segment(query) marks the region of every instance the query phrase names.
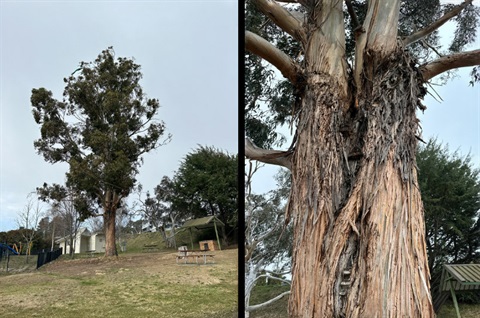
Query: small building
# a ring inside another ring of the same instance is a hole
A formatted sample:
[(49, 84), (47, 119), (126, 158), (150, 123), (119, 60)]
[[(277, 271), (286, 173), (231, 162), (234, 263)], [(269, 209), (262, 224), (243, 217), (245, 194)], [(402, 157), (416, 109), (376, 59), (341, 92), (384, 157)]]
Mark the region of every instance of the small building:
[(190, 233), (191, 245), (192, 249), (194, 249), (191, 229), (194, 228), (200, 230), (210, 228), (214, 228), (216, 236), (217, 244), (216, 246), (210, 245), (205, 246), (205, 242), (209, 242), (207, 241), (203, 242), (199, 242), (201, 250), (208, 248), (210, 250), (214, 250), (218, 249), (221, 250), (220, 241), (217, 228), (226, 226), (226, 225), (215, 216), (202, 217), (204, 218), (192, 219), (188, 220), (183, 224), (182, 228), (188, 229)]
[[(77, 234), (75, 238), (74, 247), (75, 248), (74, 253), (76, 254), (94, 250), (100, 253), (105, 251), (105, 235), (102, 233), (91, 233), (86, 227), (82, 227), (78, 229)], [(59, 246), (63, 248), (63, 254), (70, 254), (70, 249), (72, 248), (69, 244), (70, 237), (66, 236), (58, 239), (55, 241)]]

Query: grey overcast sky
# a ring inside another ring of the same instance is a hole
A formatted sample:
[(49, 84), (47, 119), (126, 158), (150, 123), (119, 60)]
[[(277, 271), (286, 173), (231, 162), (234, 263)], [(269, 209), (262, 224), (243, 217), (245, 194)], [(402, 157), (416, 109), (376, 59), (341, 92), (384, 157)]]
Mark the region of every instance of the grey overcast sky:
[(78, 66), (80, 61), (93, 61), (102, 50), (113, 45), (116, 57), (133, 57), (142, 68), (143, 76), (141, 84), (149, 98), (159, 98), (161, 107), (157, 117), (166, 123), (167, 131), (174, 136), (170, 143), (146, 155), (138, 179), (144, 186), (144, 190), (152, 190), (165, 175), (172, 177), (184, 156), (201, 145), (212, 146), (236, 155), (238, 148), (238, 13), (238, 2), (225, 0), (208, 1), (13, 1), (0, 0), (0, 232), (18, 228), (15, 219), (25, 205), (27, 195), (45, 182), (63, 184), (67, 164), (48, 164), (34, 151), (33, 142), (40, 137), (39, 127), (32, 118), (30, 98), (32, 88), (44, 87), (52, 91), (55, 98), (61, 99), (64, 86), (63, 78), (69, 76)]

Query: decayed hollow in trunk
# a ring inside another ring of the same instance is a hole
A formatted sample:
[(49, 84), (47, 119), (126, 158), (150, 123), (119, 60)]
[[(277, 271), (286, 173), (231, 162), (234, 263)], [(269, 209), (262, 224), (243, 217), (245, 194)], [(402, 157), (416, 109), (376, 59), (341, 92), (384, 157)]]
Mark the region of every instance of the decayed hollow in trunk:
[(292, 165), (292, 190), (287, 213), (293, 220), (295, 230), (292, 287), (289, 309), (291, 317), (395, 317), (400, 314), (412, 317), (427, 317), (433, 314), (429, 296), (428, 273), (424, 241), (423, 209), (417, 183), (415, 164), (416, 137), (418, 126), (415, 111), (424, 92), (421, 86), (421, 78), (410, 58), (400, 50), (382, 60), (368, 61), (368, 57), (374, 58), (375, 54), (367, 54), (361, 91), (357, 95), (358, 107), (351, 106), (348, 98), (340, 95), (334, 80), (326, 74), (313, 74), (308, 76), (297, 133), (298, 137)]

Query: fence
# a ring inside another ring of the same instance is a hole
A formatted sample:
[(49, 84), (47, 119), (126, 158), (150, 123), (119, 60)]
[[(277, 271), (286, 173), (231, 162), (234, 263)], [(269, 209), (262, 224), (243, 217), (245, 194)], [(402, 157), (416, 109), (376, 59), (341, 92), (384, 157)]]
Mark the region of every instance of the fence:
[(5, 272), (5, 273), (10, 272), (15, 273), (32, 270), (36, 268), (37, 255), (18, 255), (5, 248), (4, 249), (0, 248), (0, 273)]
[(38, 253), (37, 264), (37, 269), (39, 268), (45, 264), (50, 262), (56, 259), (61, 255), (62, 255), (62, 248), (59, 248), (59, 249), (52, 251), (48, 252), (44, 252)]

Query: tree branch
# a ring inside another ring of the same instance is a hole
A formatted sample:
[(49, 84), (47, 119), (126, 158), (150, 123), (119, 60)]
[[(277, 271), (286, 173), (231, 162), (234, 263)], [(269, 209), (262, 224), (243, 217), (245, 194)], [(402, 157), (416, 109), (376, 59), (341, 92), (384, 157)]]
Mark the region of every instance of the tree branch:
[(297, 20), (290, 12), (276, 2), (277, 1), (270, 0), (254, 0), (256, 7), (263, 13), (273, 22), (279, 27), (293, 37), (298, 41), (304, 43), (306, 38), (305, 33), (302, 28), (302, 21)]
[(407, 46), (427, 36), (436, 30), (451, 19), (457, 15), (468, 5), (472, 3), (472, 0), (465, 0), (463, 3), (453, 8), (453, 9), (446, 13), (440, 18), (436, 21), (425, 28), (408, 36), (403, 38), (404, 45)]
[(278, 300), (291, 293), (290, 291), (287, 291), (267, 301), (260, 304), (249, 306), (244, 310), (248, 311), (251, 311), (259, 309), (268, 305)]
[(465, 52), (457, 53), (442, 57), (438, 59), (420, 66), (419, 70), (422, 74), (424, 81), (427, 81), (436, 76), (446, 71), (457, 68), (462, 67), (466, 67), (471, 66), (480, 65), (480, 49), (476, 50), (470, 51)]
[(297, 81), (297, 73), (295, 64), (293, 60), (286, 54), (261, 37), (249, 31), (245, 31), (245, 47), (248, 51), (261, 57), (267, 61), (280, 70), (283, 76), (291, 81), (295, 85)]
[[(274, 276), (263, 274), (258, 276), (255, 279), (255, 281), (257, 281), (262, 278), (266, 278), (280, 281), (281, 282), (291, 285), (291, 281), (281, 278)], [(265, 272), (267, 272), (275, 274), (275, 273), (265, 270)], [(285, 274), (289, 274), (291, 273), (287, 273)]]
[(245, 138), (245, 157), (249, 159), (256, 160), (262, 162), (281, 166), (291, 169), (291, 156), (292, 152), (288, 151), (268, 150), (262, 149), (253, 144), (254, 143), (247, 138)]

